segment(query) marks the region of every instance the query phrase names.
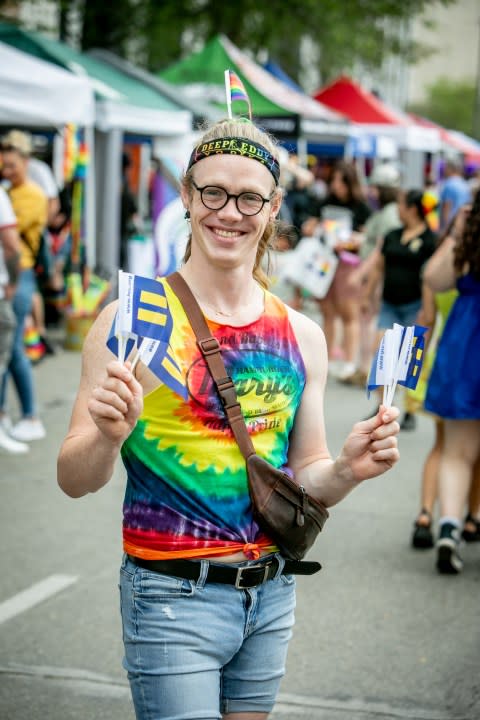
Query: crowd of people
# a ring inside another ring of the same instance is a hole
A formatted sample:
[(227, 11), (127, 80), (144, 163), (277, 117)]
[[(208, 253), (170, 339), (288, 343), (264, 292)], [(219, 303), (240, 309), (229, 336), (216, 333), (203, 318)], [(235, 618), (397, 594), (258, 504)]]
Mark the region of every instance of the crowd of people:
[[(334, 167), (323, 201), (316, 204), (314, 217), (302, 218), (298, 248), (316, 234), (319, 247), (328, 243), (329, 209), (333, 203), (349, 212), (351, 233), (332, 246), (338, 260), (329, 289), (323, 298), (313, 297), (320, 309), (328, 348), (330, 373), (341, 383), (365, 388), (373, 356), (385, 331), (396, 323), (404, 326), (418, 324), (428, 328), (426, 360), (417, 389), (404, 392), (404, 413), (399, 427), (406, 431), (415, 430), (418, 412), (428, 413), (435, 425), (435, 440), (425, 460), (420, 483), (420, 511), (414, 522), (411, 545), (417, 549), (437, 547), (437, 568), (440, 573), (457, 574), (462, 570), (461, 542), (480, 542), (480, 375), (475, 367), (480, 341), (480, 185), (464, 179), (459, 161), (450, 159), (445, 162), (443, 182), (437, 187), (401, 189), (401, 173), (393, 163), (378, 164), (362, 190), (353, 164), (339, 163)], [(298, 309), (310, 294), (292, 281), (287, 272), (287, 282), (282, 287), (287, 302)], [(295, 241), (289, 245), (290, 259), (277, 249), (280, 267), (291, 267)], [(436, 543), (432, 526), (436, 499), (439, 503), (439, 529)], [(381, 403), (381, 396), (372, 415), (376, 414)]]
[[(469, 542), (480, 540), (480, 463), (473, 439), (462, 458), (469, 458), (469, 470), (463, 470), (462, 499), (467, 494), (460, 523), (459, 498), (455, 508), (442, 499), (448, 492), (449, 462), (443, 458), (452, 452), (456, 430), (465, 438), (478, 431), (474, 401), (457, 417), (458, 408), (442, 407), (433, 411), (430, 404), (438, 377), (436, 350), (444, 343), (442, 331), (457, 315), (466, 295), (474, 306), (477, 277), (474, 256), (464, 256), (463, 273), (471, 276), (466, 289), (457, 262), (452, 288), (438, 285), (441, 265), (470, 237), (468, 253), (474, 252), (478, 187), (463, 178), (461, 164), (451, 158), (445, 162), (442, 182), (436, 187), (403, 189), (400, 169), (392, 162), (376, 163), (367, 181), (359, 172), (354, 162), (312, 163), (306, 170), (291, 158), (286, 166), (281, 163), (282, 200), (278, 212), (277, 234), (273, 243), (273, 292), (294, 309), (308, 311), (322, 324), (328, 356), (328, 373), (343, 385), (364, 388), (376, 348), (385, 330), (395, 324), (408, 325), (415, 323), (428, 327), (429, 352), (417, 391), (404, 392), (401, 430), (415, 430), (418, 412), (429, 412), (435, 426), (435, 441), (425, 460), (421, 478), (420, 509), (414, 523), (411, 543), (416, 549), (434, 546), (433, 519), (437, 497), (440, 503), (441, 525), (437, 544), (442, 557), (437, 563), (442, 572), (461, 570), (460, 552), (450, 537)], [(1, 137), (0, 159), (0, 450), (18, 455), (29, 451), (29, 443), (45, 436), (45, 428), (39, 416), (33, 365), (37, 359), (28, 340), (32, 332), (42, 356), (52, 351), (45, 328), (45, 306), (52, 311), (51, 299), (64, 292), (69, 249), (71, 209), (68, 192), (59, 192), (49, 165), (34, 157), (31, 135), (14, 130)], [(327, 292), (318, 297), (297, 283), (281, 279), (295, 252), (307, 239), (320, 247), (328, 245), (335, 256), (335, 266)], [(120, 267), (126, 264), (129, 222), (138, 210), (127, 182), (128, 155), (122, 157), (122, 193), (129, 202), (122, 202)], [(41, 286), (39, 272), (40, 256), (47, 243), (48, 281)], [(469, 355), (449, 357), (449, 363), (460, 367), (465, 378), (467, 366)], [(332, 220), (339, 227), (333, 243), (325, 227)], [(8, 397), (9, 384), (17, 391), (18, 412)], [(478, 389), (469, 376), (469, 389), (478, 405)], [(369, 416), (375, 416), (381, 404), (380, 397)], [(452, 547), (450, 562), (445, 560), (448, 542)], [(470, 325), (475, 325), (473, 310)]]
[[(397, 432), (416, 430), (416, 412), (429, 414), (436, 430), (419, 479), (419, 510), (412, 524), (411, 547), (420, 550), (436, 547), (436, 569), (443, 574), (459, 574), (463, 567), (461, 542), (480, 542), (480, 376), (476, 367), (480, 351), (480, 190), (463, 180), (458, 163), (447, 161), (439, 188), (403, 188), (400, 170), (392, 163), (378, 163), (366, 182), (354, 162), (340, 161), (318, 171), (281, 167), (275, 143), (252, 123), (232, 121), (215, 123), (194, 149), (181, 184), (181, 198), (190, 234), (180, 271), (207, 320), (212, 339), (221, 347), (229, 378), (242, 384), (241, 405), (253, 443), (265, 461), (293, 475), (311, 496), (330, 508), (363, 481), (386, 472), (398, 459)], [(295, 575), (310, 572), (304, 563), (286, 558), (253, 513), (245, 464), (233, 430), (216, 395), (186, 313), (167, 278), (159, 282), (173, 314), (169, 364), (189, 386), (183, 397), (163, 373), (163, 383), (141, 359), (136, 366), (114, 360), (106, 342), (118, 304), (107, 305), (96, 320), (84, 346), (81, 381), (69, 428), (58, 459), (58, 484), (72, 498), (96, 491), (108, 482), (119, 454), (128, 473), (123, 522), (124, 556), (119, 576), (126, 667), (138, 719), (151, 716), (162, 706), (165, 717), (184, 717), (201, 707), (206, 716), (266, 718), (272, 708), (284, 669), (295, 604)], [(34, 327), (47, 346), (44, 302), (49, 293), (62, 292), (68, 255), (71, 211), (67, 194), (60, 194), (48, 166), (32, 156), (31, 136), (13, 130), (0, 139), (0, 451), (21, 455), (46, 434), (38, 406), (33, 364), (26, 340), (26, 328)], [(374, 353), (385, 330), (395, 323), (428, 327), (426, 359), (417, 389), (404, 391), (404, 413), (383, 405), (380, 396), (367, 417), (355, 424), (335, 461), (328, 454), (322, 399), (328, 376), (347, 387), (365, 387)], [(322, 293), (287, 273), (302, 244), (331, 259)], [(120, 266), (128, 256), (128, 228), (138, 211), (127, 183), (128, 159), (124, 155), (122, 194), (125, 212), (121, 219)], [(38, 283), (44, 244), (55, 252), (46, 287)], [(179, 620), (170, 644), (171, 620), (157, 600), (168, 596), (170, 609)], [(257, 383), (266, 384), (274, 374), (274, 404), (255, 389)], [(274, 284), (270, 292), (266, 275), (268, 250), (272, 250)], [(6, 392), (14, 387), (18, 397), (17, 413)], [(238, 156), (236, 147), (247, 140), (249, 152)], [(220, 151), (210, 155), (208, 145), (219, 142)], [(251, 660), (259, 661), (264, 671), (259, 676)], [(313, 308), (317, 322), (301, 311)]]

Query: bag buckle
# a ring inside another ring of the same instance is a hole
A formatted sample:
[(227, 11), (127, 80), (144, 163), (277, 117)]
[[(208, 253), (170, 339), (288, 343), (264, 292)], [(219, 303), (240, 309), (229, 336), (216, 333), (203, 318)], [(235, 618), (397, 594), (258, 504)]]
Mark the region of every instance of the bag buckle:
[(221, 400), (223, 405), (226, 410), (238, 405), (239, 407), (239, 404), (236, 392), (235, 386), (231, 377), (227, 376), (227, 377), (216, 380), (217, 385)]
[(220, 352), (220, 346), (217, 339), (214, 337), (210, 337), (196, 341), (200, 349), (203, 356), (208, 356)]
[[(235, 581), (235, 588), (238, 589), (248, 589), (248, 588), (263, 584), (268, 578), (269, 564), (257, 564), (238, 568)], [(243, 572), (246, 571), (247, 572), (251, 570), (260, 569), (261, 567), (264, 571), (263, 576), (261, 580), (251, 585), (246, 584), (242, 584), (243, 578)]]

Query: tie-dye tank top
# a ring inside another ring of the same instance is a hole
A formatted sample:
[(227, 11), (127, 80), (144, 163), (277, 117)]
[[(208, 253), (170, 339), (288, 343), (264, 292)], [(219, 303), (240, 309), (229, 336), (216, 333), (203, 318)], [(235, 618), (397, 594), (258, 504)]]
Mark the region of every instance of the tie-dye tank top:
[[(128, 475), (123, 512), (123, 536), (125, 553), (149, 559), (217, 557), (243, 551), (247, 558), (256, 558), (261, 550), (270, 551), (276, 549), (274, 544), (259, 528), (253, 517), (244, 460), (233, 436), (210, 375), (196, 343), (195, 337), (182, 306), (166, 281), (162, 279), (173, 320), (170, 350), (188, 389), (187, 401), (163, 383), (145, 396), (143, 411), (133, 431), (122, 447), (122, 458)], [(256, 452), (276, 467), (286, 466), (290, 433), (305, 384), (305, 368), (284, 303), (266, 291), (264, 311), (259, 319), (244, 327), (233, 327), (208, 320), (210, 330), (220, 343), (226, 367), (235, 384), (239, 400)]]

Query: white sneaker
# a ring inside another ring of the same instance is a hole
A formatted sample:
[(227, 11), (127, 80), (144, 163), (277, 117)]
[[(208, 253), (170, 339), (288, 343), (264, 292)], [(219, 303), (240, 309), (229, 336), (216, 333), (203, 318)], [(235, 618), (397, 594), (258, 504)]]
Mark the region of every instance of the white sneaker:
[(19, 442), (8, 436), (3, 427), (0, 425), (0, 449), (12, 454), (23, 454), (29, 452), (29, 447), (26, 443)]
[(42, 422), (38, 419), (32, 418), (24, 418), (17, 423), (11, 430), (10, 435), (16, 440), (23, 442), (27, 442), (44, 438), (46, 436), (46, 432)]
[(329, 360), (328, 365), (328, 375), (334, 378), (337, 378), (340, 371), (341, 371), (342, 366), (343, 362), (338, 360), (332, 359), (334, 360)]
[(7, 435), (10, 435), (13, 425), (11, 420), (9, 416), (5, 414), (3, 414), (0, 418), (0, 426)]
[(337, 374), (337, 379), (343, 380), (351, 376), (355, 372), (356, 368), (355, 363), (351, 362), (344, 362), (342, 368)]

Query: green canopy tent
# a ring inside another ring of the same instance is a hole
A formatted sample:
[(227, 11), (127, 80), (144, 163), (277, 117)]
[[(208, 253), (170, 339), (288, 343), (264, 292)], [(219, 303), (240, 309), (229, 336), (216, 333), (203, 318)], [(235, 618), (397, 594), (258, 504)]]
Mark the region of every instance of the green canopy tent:
[[(95, 92), (95, 135), (89, 138), (91, 157), (95, 157), (95, 184), (91, 181), (87, 187), (87, 230), (86, 234), (88, 257), (93, 258), (105, 269), (112, 271), (116, 270), (119, 244), (121, 161), (124, 133), (128, 132), (152, 138), (159, 136), (171, 139), (192, 132), (192, 112), (148, 84), (97, 58), (79, 52), (67, 45), (39, 33), (26, 31), (7, 23), (0, 23), (0, 41), (46, 61), (62, 67), (76, 74), (88, 77)], [(98, 234), (98, 243), (94, 242)]]
[(253, 116), (264, 128), (283, 140), (295, 140), (305, 148), (306, 139), (322, 139), (333, 142), (344, 141), (348, 134), (348, 121), (341, 115), (312, 99), (308, 95), (293, 88), (274, 76), (255, 62), (231, 42), (225, 35), (219, 34), (206, 43), (203, 49), (168, 67), (159, 74), (161, 78), (173, 84), (181, 86), (186, 96), (195, 101), (207, 101), (225, 110), (226, 105), (224, 79), (224, 70), (230, 69), (237, 73), (243, 83), (251, 101)]

